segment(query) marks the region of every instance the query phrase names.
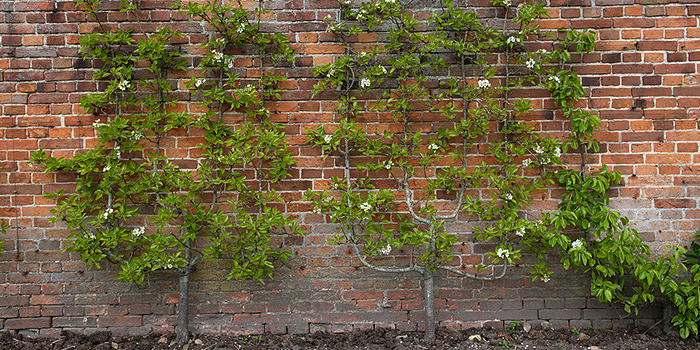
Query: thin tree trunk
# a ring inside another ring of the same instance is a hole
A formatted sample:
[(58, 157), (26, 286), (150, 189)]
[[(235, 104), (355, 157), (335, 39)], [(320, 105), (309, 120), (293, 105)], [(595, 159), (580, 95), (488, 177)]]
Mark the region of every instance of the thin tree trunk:
[(188, 292), (190, 273), (191, 275), (191, 268), (188, 266), (178, 269), (179, 275), (179, 292), (178, 313), (177, 338), (179, 344), (185, 344), (189, 339), (188, 322), (189, 298)]
[(427, 265), (423, 273), (424, 281), (424, 300), (425, 322), (425, 334), (424, 341), (428, 344), (433, 344), (435, 340), (436, 317), (434, 305), (434, 274)]
[(176, 331), (178, 343), (182, 345), (189, 340), (188, 317), (189, 319), (189, 281), (191, 273), (193, 269), (193, 265), (191, 261), (191, 248), (188, 244), (185, 248), (185, 260), (186, 262), (184, 267), (178, 268), (179, 280), (179, 291), (178, 314), (178, 322)]

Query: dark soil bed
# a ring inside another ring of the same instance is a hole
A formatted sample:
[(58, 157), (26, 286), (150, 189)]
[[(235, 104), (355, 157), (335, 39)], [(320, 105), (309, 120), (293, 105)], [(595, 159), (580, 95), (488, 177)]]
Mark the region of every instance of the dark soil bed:
[(33, 339), (7, 333), (0, 333), (0, 349), (5, 350), (179, 350), (238, 350), (253, 349), (258, 350), (279, 349), (292, 350), (321, 349), (374, 349), (378, 350), (387, 349), (515, 349), (564, 350), (568, 349), (611, 350), (636, 350), (640, 349), (657, 350), (683, 350), (700, 349), (698, 338), (681, 339), (676, 335), (665, 335), (659, 329), (593, 330), (543, 329), (534, 327), (527, 333), (520, 326), (518, 330), (494, 329), (472, 329), (464, 331), (454, 331), (439, 329), (435, 345), (428, 346), (422, 340), (422, 333), (379, 329), (371, 331), (359, 331), (339, 334), (319, 333), (304, 335), (266, 335), (237, 337), (222, 335), (208, 335), (194, 336), (188, 345), (182, 346), (177, 345), (173, 334), (153, 334), (141, 337), (114, 337), (106, 332), (100, 332), (87, 336), (64, 332), (58, 339)]

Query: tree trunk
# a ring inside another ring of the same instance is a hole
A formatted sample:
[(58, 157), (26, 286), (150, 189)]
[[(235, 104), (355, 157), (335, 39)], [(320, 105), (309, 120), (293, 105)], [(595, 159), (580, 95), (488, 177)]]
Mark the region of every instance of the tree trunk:
[(434, 306), (434, 274), (428, 266), (423, 273), (424, 283), (424, 300), (425, 322), (425, 334), (424, 341), (431, 346), (435, 341), (436, 316)]
[(191, 272), (191, 268), (187, 266), (178, 269), (179, 277), (179, 294), (178, 311), (177, 338), (179, 344), (184, 344), (189, 340), (188, 321), (189, 301), (188, 297), (189, 297), (188, 291), (189, 287), (189, 279)]
[(678, 335), (679, 333), (679, 328), (674, 326), (672, 322), (673, 317), (678, 313), (677, 307), (670, 301), (662, 299), (664, 309), (663, 310), (663, 332), (669, 335), (673, 334)]
[(192, 270), (189, 266), (178, 268), (179, 280), (179, 291), (178, 314), (178, 322), (176, 331), (178, 343), (183, 344), (189, 340), (188, 321), (189, 300), (188, 297), (189, 278)]

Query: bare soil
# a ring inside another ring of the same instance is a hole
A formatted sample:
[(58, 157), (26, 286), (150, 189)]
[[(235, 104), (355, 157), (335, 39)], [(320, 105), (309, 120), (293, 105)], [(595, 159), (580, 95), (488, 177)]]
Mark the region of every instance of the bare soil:
[(700, 350), (700, 343), (697, 337), (681, 339), (676, 335), (666, 335), (655, 327), (647, 329), (605, 330), (581, 330), (553, 329), (533, 327), (527, 333), (520, 326), (513, 330), (501, 329), (471, 329), (463, 331), (438, 330), (436, 343), (432, 345), (424, 344), (421, 332), (404, 332), (382, 329), (336, 334), (320, 332), (307, 335), (281, 335), (265, 334), (257, 336), (245, 336), (209, 335), (193, 336), (189, 344), (182, 346), (175, 343), (175, 334), (154, 334), (138, 337), (113, 337), (109, 332), (99, 332), (88, 336), (65, 332), (57, 339), (34, 339), (8, 333), (0, 333), (0, 350), (235, 350), (275, 350), (279, 349), (292, 350), (330, 350), (359, 349), (381, 350), (388, 349), (402, 350), (427, 349), (452, 349), (501, 350), (508, 349), (569, 350), (573, 349), (608, 350)]

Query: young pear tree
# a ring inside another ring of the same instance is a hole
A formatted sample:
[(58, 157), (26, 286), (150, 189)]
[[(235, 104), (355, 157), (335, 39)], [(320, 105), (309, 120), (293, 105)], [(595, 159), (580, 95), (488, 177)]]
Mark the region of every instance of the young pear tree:
[[(358, 9), (341, 0), (341, 21), (333, 24), (329, 17), (328, 31), (336, 34), (346, 46), (346, 54), (315, 71), (320, 78), (315, 96), (338, 98), (337, 125), (321, 125), (307, 134), (311, 143), (322, 148), (326, 157), (337, 157), (344, 170), (344, 177), (333, 178), (332, 190), (306, 193), (306, 198), (312, 201), (316, 212), (326, 214), (340, 229), (333, 242), (349, 244), (362, 265), (373, 270), (417, 276), (423, 280), (425, 316), (425, 341), (432, 344), (435, 339), (436, 313), (434, 302), (436, 270), (444, 270), (457, 276), (486, 280), (502, 279), (510, 265), (520, 261), (522, 248), (536, 246), (551, 226), (541, 215), (526, 210), (534, 191), (544, 189), (561, 163), (562, 141), (540, 133), (527, 121), (533, 110), (532, 103), (526, 99), (513, 97), (517, 91), (537, 87), (556, 93), (574, 92), (559, 100), (570, 106), (584, 92), (576, 75), (560, 66), (560, 62), (592, 49), (594, 33), (573, 31), (560, 37), (554, 32), (550, 42), (524, 45), (529, 38), (546, 37), (535, 21), (547, 14), (541, 3), (511, 6), (510, 2), (494, 2), (502, 15), (501, 25), (486, 26), (475, 12), (459, 8), (450, 0), (442, 0), (428, 23), (420, 23), (401, 0), (363, 2)], [(463, 222), (470, 216), (465, 223), (476, 231), (476, 238), (493, 248), (476, 265), (456, 254), (455, 243), (465, 240), (468, 229), (456, 231), (451, 223)], [(387, 41), (363, 48), (352, 41), (355, 36), (367, 32), (383, 32)], [(545, 265), (537, 265), (532, 273), (546, 282), (550, 277)], [(393, 254), (396, 265), (390, 267), (376, 257)]]
[[(202, 46), (210, 52), (202, 57), (197, 68), (186, 67), (180, 46), (173, 44), (181, 34), (163, 26), (151, 33), (119, 28), (86, 34), (81, 39), (83, 57), (99, 65), (93, 76), (103, 90), (81, 97), (81, 107), (100, 118), (93, 125), (97, 139), (95, 147), (67, 158), (54, 158), (42, 150), (32, 154), (32, 162), (45, 166), (47, 172), (69, 172), (75, 174), (76, 190), (46, 194), (57, 201), (54, 221), (64, 221), (71, 233), (66, 251), (75, 252), (91, 267), (100, 268), (106, 263), (119, 265), (118, 280), (140, 284), (148, 271), (163, 270), (176, 272), (179, 277), (178, 342), (188, 341), (188, 299), (190, 277), (201, 259), (222, 260), (230, 265), (229, 278), (263, 281), (264, 276), (271, 277), (275, 259), (286, 259), (290, 254), (274, 242), (273, 235), (302, 233), (296, 222), (277, 209), (283, 200), (270, 185), (289, 176), (288, 169), (294, 162), (284, 140), (285, 135), (280, 126), (268, 121), (269, 111), (264, 107), (265, 101), (277, 95), (276, 83), (285, 79), (271, 68), (276, 64), (292, 58), (285, 36), (262, 32), (259, 21), (264, 14), (261, 0), (258, 8), (250, 12), (240, 4), (220, 6), (213, 2), (191, 3), (184, 8), (193, 18), (204, 21), (215, 30)], [(192, 115), (178, 107), (177, 96), (183, 74), (192, 78), (184, 83), (194, 96), (201, 96), (201, 105), (207, 113)], [(236, 71), (234, 52), (245, 54), (259, 62), (260, 79), (244, 81)], [(99, 22), (100, 0), (81, 0), (88, 14)], [(120, 10), (138, 17), (135, 2), (125, 1)], [(202, 140), (194, 147), (178, 147), (180, 140)], [(184, 152), (190, 159), (177, 156)]]

